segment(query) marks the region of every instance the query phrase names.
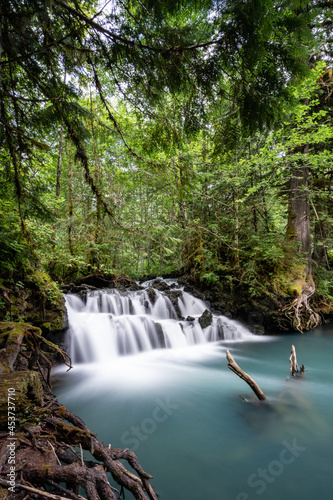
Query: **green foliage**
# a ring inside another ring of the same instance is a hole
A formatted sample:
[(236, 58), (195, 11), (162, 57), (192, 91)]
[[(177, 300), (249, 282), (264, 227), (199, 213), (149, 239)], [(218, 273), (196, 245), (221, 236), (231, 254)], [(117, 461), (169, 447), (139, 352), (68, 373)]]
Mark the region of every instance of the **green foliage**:
[[(318, 289), (331, 301), (330, 267), (333, 244), (331, 203), (332, 95), (332, 70), (320, 62), (327, 32), (321, 23), (329, 13), (325, 7), (315, 9), (312, 2), (259, 0), (213, 2), (209, 0), (181, 1), (115, 2), (114, 7), (94, 18), (99, 9), (99, 2), (28, 2), (5, 2), (1, 19), (2, 37), (0, 151), (0, 277), (9, 277), (17, 284), (28, 277), (50, 303), (59, 301), (59, 290), (47, 273), (60, 282), (96, 272), (126, 273), (134, 277), (185, 270), (209, 286), (222, 281), (247, 284), (252, 298), (271, 293), (288, 297), (305, 264), (294, 243), (285, 240), (288, 216), (290, 167), (306, 163), (310, 180), (304, 188), (310, 204), (314, 262), (318, 265)], [(310, 55), (317, 63), (309, 66)]]
[(331, 269), (329, 270), (323, 266), (317, 265), (314, 271), (316, 282), (318, 295), (323, 297), (333, 302), (333, 272)]
[(52, 281), (47, 273), (43, 271), (39, 271), (31, 269), (27, 276), (37, 288), (44, 298), (50, 302), (50, 304), (57, 305), (62, 302), (62, 296), (58, 286), (54, 281)]
[(207, 285), (210, 285), (218, 283), (220, 280), (219, 276), (213, 272), (212, 271), (200, 275), (200, 281)]

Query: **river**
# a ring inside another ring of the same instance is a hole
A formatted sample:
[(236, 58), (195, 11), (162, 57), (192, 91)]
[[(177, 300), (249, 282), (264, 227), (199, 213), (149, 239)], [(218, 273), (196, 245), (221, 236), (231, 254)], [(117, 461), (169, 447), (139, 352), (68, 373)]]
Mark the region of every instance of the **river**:
[[(222, 317), (214, 318), (213, 326), (202, 330), (198, 325), (198, 318), (205, 308), (204, 304), (190, 297), (183, 301), (194, 321), (176, 321), (169, 303), (163, 308), (132, 292), (128, 310), (123, 295), (112, 292), (107, 305), (95, 294), (84, 303), (74, 296), (67, 298), (71, 327), (69, 334), (71, 353), (74, 359), (74, 368), (67, 373), (60, 367), (53, 372), (53, 388), (61, 403), (82, 418), (99, 439), (114, 447), (130, 448), (135, 451), (143, 468), (154, 476), (152, 483), (161, 500), (288, 500), (294, 498), (305, 500), (332, 499), (333, 446), (333, 401), (332, 394), (333, 332), (330, 324), (303, 335), (297, 333), (277, 336), (254, 336), (240, 325)], [(236, 362), (257, 381), (267, 398), (267, 404), (258, 404), (248, 385), (228, 369), (225, 353), (226, 349), (230, 350)], [(298, 361), (307, 367), (302, 379), (288, 379), (290, 350), (292, 343), (296, 348)], [(163, 327), (156, 327), (155, 338), (148, 317)], [(164, 342), (168, 348), (159, 348), (158, 342)], [(225, 338), (213, 342), (214, 336)], [(126, 493), (127, 500), (134, 497)], [(144, 336), (139, 342), (136, 336)]]

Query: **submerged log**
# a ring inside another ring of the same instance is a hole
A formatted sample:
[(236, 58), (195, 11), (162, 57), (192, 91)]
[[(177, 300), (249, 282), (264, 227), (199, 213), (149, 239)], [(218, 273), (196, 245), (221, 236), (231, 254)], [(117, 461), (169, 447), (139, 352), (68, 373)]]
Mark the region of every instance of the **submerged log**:
[(245, 381), (251, 388), (257, 397), (260, 401), (263, 401), (267, 399), (263, 392), (253, 378), (248, 375), (247, 373), (242, 370), (234, 360), (232, 356), (229, 351), (230, 350), (226, 350), (226, 355), (228, 362), (228, 368)]

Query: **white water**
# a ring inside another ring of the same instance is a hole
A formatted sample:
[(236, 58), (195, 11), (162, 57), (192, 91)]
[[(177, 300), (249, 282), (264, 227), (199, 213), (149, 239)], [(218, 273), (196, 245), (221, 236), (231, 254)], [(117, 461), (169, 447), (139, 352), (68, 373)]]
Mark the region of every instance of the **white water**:
[(178, 320), (175, 309), (167, 295), (156, 290), (153, 300), (147, 290), (122, 293), (114, 289), (96, 291), (88, 294), (85, 301), (75, 295), (67, 295), (66, 300), (69, 322), (69, 350), (74, 364), (81, 362), (86, 363), (90, 362), (107, 363), (112, 359), (124, 355), (132, 354), (155, 349), (168, 348), (177, 349), (220, 340), (230, 340), (245, 339), (252, 335), (244, 326), (223, 316), (213, 316), (213, 320), (211, 325), (203, 329), (199, 322), (199, 318), (207, 308), (206, 303), (186, 292), (182, 291), (178, 301), (179, 310), (184, 318), (191, 316), (192, 320)]
[[(332, 498), (333, 429), (332, 375), (333, 359), (333, 328), (330, 324), (303, 335), (297, 333), (272, 337), (251, 335), (246, 329), (222, 316), (215, 316), (213, 326), (202, 330), (197, 320), (206, 306), (200, 301), (184, 293), (179, 304), (183, 316), (191, 315), (196, 318), (193, 322), (175, 320), (166, 300), (152, 304), (146, 291), (121, 294), (114, 291), (105, 291), (87, 296), (87, 303), (74, 296), (67, 296), (74, 369), (67, 372), (63, 366), (53, 371), (53, 386), (62, 404), (81, 417), (103, 442), (135, 451), (143, 468), (154, 476), (153, 485), (161, 500), (266, 500), (315, 499), (328, 500)], [(259, 384), (268, 398), (269, 405), (248, 404), (254, 399), (250, 388), (227, 368), (225, 349), (230, 349), (235, 359)], [(304, 379), (288, 380), (290, 345), (295, 345), (299, 362), (306, 365)], [(140, 349), (147, 349), (134, 356), (120, 356), (126, 349), (133, 354)], [(208, 342), (220, 337), (219, 323), (226, 341)], [(163, 341), (172, 349), (157, 349)], [(134, 498), (126, 491), (126, 499)], [(246, 401), (239, 399), (239, 394), (245, 397)]]

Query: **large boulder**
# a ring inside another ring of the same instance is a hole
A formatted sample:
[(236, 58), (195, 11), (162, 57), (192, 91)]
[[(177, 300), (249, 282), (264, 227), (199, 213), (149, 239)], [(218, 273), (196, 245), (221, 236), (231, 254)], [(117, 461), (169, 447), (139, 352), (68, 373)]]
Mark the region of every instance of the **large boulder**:
[(212, 324), (213, 315), (212, 314), (208, 309), (206, 309), (198, 320), (200, 325), (202, 329), (206, 328)]
[(170, 290), (170, 286), (162, 279), (158, 278), (159, 279), (155, 279), (152, 283), (151, 286), (161, 292), (168, 291)]

